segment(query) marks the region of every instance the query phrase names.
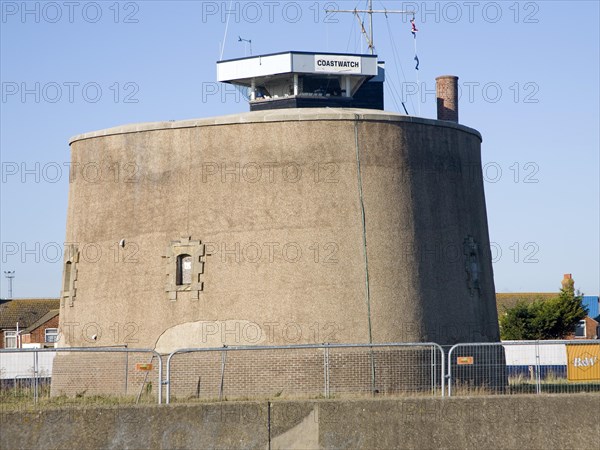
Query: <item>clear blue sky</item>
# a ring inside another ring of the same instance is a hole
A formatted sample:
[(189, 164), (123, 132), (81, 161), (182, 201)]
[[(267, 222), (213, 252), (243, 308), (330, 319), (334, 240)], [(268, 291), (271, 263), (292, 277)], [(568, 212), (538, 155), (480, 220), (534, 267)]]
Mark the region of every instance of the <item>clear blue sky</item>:
[[(599, 104), (599, 2), (404, 2), (375, 0), (375, 8), (417, 8), (419, 85), (414, 70), (414, 46), (407, 17), (395, 16), (375, 18), (375, 41), (379, 57), (387, 62), (388, 82), (404, 93), (433, 91), (436, 75), (458, 74), (462, 90), (460, 122), (480, 131), (484, 138), (482, 150), (489, 225), (493, 249), (495, 282), (498, 292), (558, 291), (563, 273), (572, 273), (577, 287), (590, 296), (599, 293)], [(245, 111), (248, 107), (241, 98), (225, 94), (215, 82), (215, 65), (225, 33), (225, 10), (231, 0), (211, 2), (174, 1), (113, 2), (1, 2), (1, 127), (0, 240), (2, 244), (2, 270), (16, 270), (14, 297), (59, 296), (63, 257), (56, 255), (64, 240), (69, 181), (66, 164), (70, 161), (68, 139), (73, 135), (128, 123), (196, 118)], [(353, 15), (324, 16), (324, 1), (233, 2), (223, 54), (225, 59), (244, 56), (246, 44), (238, 42), (238, 36), (252, 40), (253, 54), (292, 50), (361, 51), (362, 44)], [(435, 97), (430, 94), (405, 96), (409, 113), (435, 118)], [(343, 8), (365, 7), (365, 0), (328, 2)], [(388, 89), (385, 109), (399, 110)], [(0, 295), (7, 297), (7, 281), (2, 277)], [(394, 62), (394, 46), (406, 78)]]

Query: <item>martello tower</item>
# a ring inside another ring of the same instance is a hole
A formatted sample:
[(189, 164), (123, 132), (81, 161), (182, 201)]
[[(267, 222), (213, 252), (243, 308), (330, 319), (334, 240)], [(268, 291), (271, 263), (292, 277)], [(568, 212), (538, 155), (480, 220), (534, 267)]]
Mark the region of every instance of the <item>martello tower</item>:
[[(218, 79), (247, 89), (251, 111), (223, 117), (130, 125), (79, 135), (70, 140), (73, 167), (83, 168), (96, 161), (128, 168), (127, 179), (90, 182), (78, 175), (70, 185), (66, 241), (74, 243), (66, 258), (60, 316), (62, 323), (94, 323), (102, 332), (117, 323), (135, 325), (135, 346), (167, 353), (177, 348), (336, 342), (350, 343), (431, 342), (448, 345), (459, 342), (499, 340), (481, 163), (481, 134), (458, 123), (457, 77), (438, 77), (438, 120), (382, 111), (384, 68), (374, 55), (285, 52), (218, 63)], [(63, 335), (62, 346), (126, 345), (108, 332), (89, 337), (92, 332)]]
[[(76, 242), (66, 260), (61, 315), (63, 322), (95, 323), (108, 329), (116, 320), (138, 324), (138, 345), (165, 351), (177, 347), (225, 343), (220, 332), (206, 337), (199, 331), (207, 322), (226, 327), (253, 323), (253, 343), (285, 343), (285, 335), (269, 333), (267, 323), (297, 323), (301, 342), (322, 342), (323, 338), (307, 331), (311, 324), (328, 324), (340, 342), (434, 341), (443, 344), (474, 340), (499, 340), (480, 156), (481, 135), (458, 123), (456, 77), (438, 77), (438, 121), (377, 110), (382, 103), (383, 70), (376, 56), (287, 52), (219, 63), (219, 80), (248, 87), (251, 112), (207, 119), (129, 125), (76, 136), (70, 141), (75, 168), (101, 160), (109, 164), (129, 165), (131, 178), (116, 184), (113, 179), (90, 184), (82, 175), (71, 182), (66, 242)], [(82, 346), (106, 344), (77, 334), (61, 345)], [(89, 258), (91, 242), (99, 254), (115, 257)]]

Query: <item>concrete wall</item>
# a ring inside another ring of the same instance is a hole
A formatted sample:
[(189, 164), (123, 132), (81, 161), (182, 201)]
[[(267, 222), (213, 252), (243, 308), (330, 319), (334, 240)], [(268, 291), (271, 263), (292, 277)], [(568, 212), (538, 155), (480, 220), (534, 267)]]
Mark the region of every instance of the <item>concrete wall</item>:
[[(204, 120), (133, 125), (78, 136), (72, 140), (72, 181), (70, 186), (66, 241), (73, 244), (71, 279), (63, 294), (60, 318), (64, 346), (127, 345), (166, 352), (178, 347), (232, 344), (278, 344), (334, 342), (370, 342), (419, 341), (454, 342), (499, 340), (480, 156), (480, 135), (474, 130), (456, 124), (364, 110), (304, 109), (249, 113)], [(173, 292), (174, 256), (193, 246), (196, 286)], [(365, 288), (368, 266), (369, 296)]]
[(246, 449), (391, 448), (417, 449), (440, 448), (482, 448), (527, 449), (554, 448), (585, 449), (594, 448), (600, 438), (600, 425), (597, 414), (600, 398), (597, 394), (575, 395), (454, 398), (421, 398), (386, 400), (227, 403), (154, 407), (93, 408), (82, 409), (66, 407), (54, 410), (3, 412), (0, 417), (0, 447), (13, 449), (52, 448), (163, 448), (242, 448)]

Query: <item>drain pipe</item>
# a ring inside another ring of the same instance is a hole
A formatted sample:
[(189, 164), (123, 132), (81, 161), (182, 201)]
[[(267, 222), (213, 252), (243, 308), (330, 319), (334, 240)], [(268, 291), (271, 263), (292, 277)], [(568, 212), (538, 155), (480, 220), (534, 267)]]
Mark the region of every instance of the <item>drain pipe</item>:
[[(357, 165), (357, 176), (361, 214), (362, 227), (363, 247), (365, 271), (365, 279), (366, 299), (368, 326), (368, 335), (369, 343), (373, 344), (372, 333), (370, 294), (369, 276), (368, 263), (367, 244), (366, 227), (366, 222), (364, 200), (362, 186), (363, 184), (360, 157), (358, 123), (360, 116), (355, 113), (354, 135), (355, 133), (355, 149)], [(376, 393), (375, 384), (375, 365), (372, 347), (370, 351), (371, 359), (371, 371), (372, 393)]]

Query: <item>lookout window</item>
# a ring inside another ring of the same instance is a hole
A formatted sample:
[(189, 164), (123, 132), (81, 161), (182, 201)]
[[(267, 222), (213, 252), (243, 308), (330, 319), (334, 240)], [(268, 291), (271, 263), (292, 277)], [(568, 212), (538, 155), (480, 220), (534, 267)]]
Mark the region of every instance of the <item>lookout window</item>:
[(308, 76), (303, 77), (303, 93), (311, 93), (318, 96), (338, 96), (342, 95), (342, 90), (340, 82), (340, 77), (330, 77)]
[(180, 286), (183, 285), (190, 285), (192, 281), (192, 257), (187, 254), (182, 254), (177, 257), (177, 265), (176, 284)]
[(167, 298), (171, 301), (177, 301), (179, 296), (180, 299), (199, 300), (201, 291), (203, 291), (203, 281), (201, 281), (201, 276), (204, 272), (205, 256), (205, 246), (198, 240), (191, 240), (191, 237), (183, 237), (179, 241), (171, 241), (163, 256), (165, 258), (166, 278), (165, 292), (167, 293)]
[(71, 278), (72, 264), (69, 260), (65, 266), (64, 280), (63, 291), (68, 292), (66, 291), (70, 291)]

